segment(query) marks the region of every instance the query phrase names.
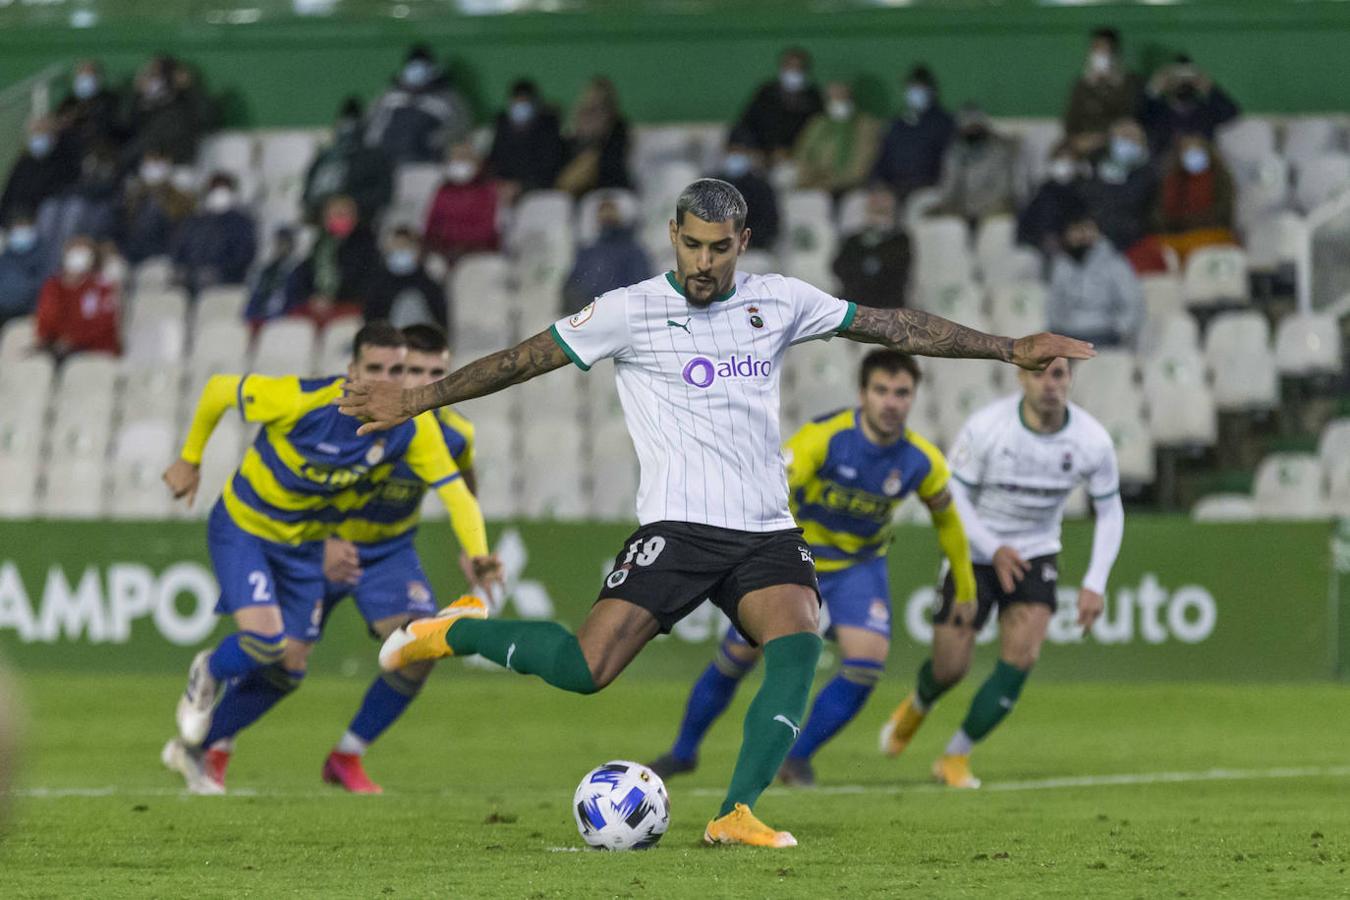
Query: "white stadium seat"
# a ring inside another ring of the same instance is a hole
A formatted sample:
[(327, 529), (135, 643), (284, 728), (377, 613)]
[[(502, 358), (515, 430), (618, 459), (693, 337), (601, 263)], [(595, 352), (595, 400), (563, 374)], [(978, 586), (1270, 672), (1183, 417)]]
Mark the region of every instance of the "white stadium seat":
[(1250, 164), (1246, 168), (1237, 170), (1236, 218), (1240, 226), (1246, 228), (1259, 219), (1285, 208), (1289, 201), (1290, 187), (1289, 163), (1282, 158), (1273, 156)]
[(1294, 313), (1283, 318), (1277, 327), (1275, 353), (1278, 369), (1283, 376), (1301, 377), (1340, 373), (1342, 366), (1340, 330), (1336, 319), (1328, 314), (1315, 313), (1307, 314)]
[(968, 244), (967, 224), (960, 218), (952, 216), (939, 216), (919, 220), (912, 227), (912, 240), (915, 267), (914, 284), (920, 288), (951, 283), (965, 283), (973, 280), (973, 266)]
[(4, 412), (42, 423), (51, 394), (54, 380), (54, 364), (49, 356), (44, 354), (10, 359), (0, 359), (0, 396)]
[(1170, 274), (1140, 276), (1139, 280), (1144, 293), (1145, 309), (1145, 323), (1140, 349), (1146, 352), (1153, 348), (1149, 342), (1158, 336), (1158, 326), (1169, 316), (1185, 313), (1182, 282), (1177, 276)]
[(1273, 408), (1278, 403), (1278, 381), (1274, 354), (1271, 349), (1269, 326), (1264, 314), (1250, 311), (1220, 314), (1211, 324), (1205, 338), (1205, 358), (1212, 374), (1214, 399), (1220, 411), (1264, 410)]
[(178, 422), (181, 406), (184, 368), (181, 363), (160, 363), (152, 365), (139, 364), (124, 359), (122, 363), (123, 385), (121, 396), (121, 415), (124, 420), (141, 419), (158, 419), (174, 423)]
[(546, 286), (556, 291), (569, 272), (574, 256), (573, 217), (573, 201), (571, 195), (561, 191), (537, 191), (526, 194), (517, 207), (508, 231), (507, 245), (515, 256), (515, 269), (523, 286), (534, 285)]
[(27, 356), (33, 349), (35, 342), (36, 319), (32, 316), (16, 317), (5, 323), (0, 333), (0, 361), (7, 361)]
[(42, 454), (43, 420), (39, 417), (34, 417), (6, 405), (0, 411), (0, 486), (0, 519), (29, 518), (36, 513), (37, 485)]
[(1175, 313), (1165, 316), (1156, 322), (1150, 322), (1151, 337), (1147, 355), (1151, 357), (1196, 355), (1200, 353), (1199, 328), (1194, 318), (1184, 313)]
[[(559, 371), (553, 372), (546, 378), (537, 378), (514, 387), (520, 407), (522, 419), (532, 428), (537, 427), (555, 428), (559, 430), (577, 429), (586, 405), (585, 399), (589, 374), (569, 364)], [(613, 363), (604, 363), (609, 368)]]
[(760, 249), (749, 249), (740, 258), (737, 268), (741, 271), (752, 274), (772, 274), (781, 272), (779, 261), (776, 255), (768, 250)]
[(994, 400), (1001, 392), (996, 380), (996, 367), (1002, 364), (983, 361), (939, 359), (924, 360), (926, 380), (922, 389), (931, 393), (939, 429), (946, 435), (955, 436), (969, 416)]
[(41, 516), (57, 519), (95, 519), (104, 516), (107, 507), (105, 489), (107, 466), (103, 455), (94, 458), (54, 456), (46, 469), (45, 490), (40, 507)]
[(983, 330), (988, 328), (984, 313), (984, 297), (980, 287), (972, 282), (949, 282), (919, 287), (915, 304), (923, 310), (945, 317), (966, 326)]
[(436, 163), (406, 163), (396, 168), (393, 200), (387, 220), (397, 224), (408, 224), (420, 233), (423, 229), (434, 197), (444, 179), (444, 166)]
[(1205, 381), (1203, 366), (1198, 354), (1188, 354), (1183, 356), (1164, 356), (1151, 360), (1147, 365), (1144, 375), (1145, 395), (1150, 411), (1150, 428), (1155, 444), (1165, 447), (1211, 447), (1217, 442), (1217, 416), (1213, 396)]
[(640, 202), (636, 194), (629, 190), (617, 189), (600, 189), (589, 192), (578, 201), (576, 232), (578, 244), (589, 245), (599, 237), (598, 208), (602, 202), (609, 201), (617, 206), (623, 221), (635, 227), (640, 221)]
[(1153, 438), (1148, 424), (1142, 415), (1137, 401), (1133, 400), (1098, 414), (1094, 413), (1111, 436), (1116, 452), (1121, 482), (1127, 485), (1145, 485), (1153, 483), (1156, 477), (1156, 463)]
[(1343, 131), (1339, 122), (1325, 117), (1299, 117), (1288, 121), (1285, 125), (1282, 155), (1296, 164), (1342, 150)]
[(491, 519), (503, 519), (515, 517), (521, 513), (517, 491), (518, 467), (521, 455), (513, 424), (508, 418), (497, 415), (482, 415), (478, 408), (482, 401), (474, 401), (464, 411), (475, 424), (476, 458), (483, 461), (476, 468), (479, 501), (485, 516)]
[[(474, 254), (463, 259), (452, 272), (449, 287), (453, 334), (456, 354), (467, 358), (475, 353), (488, 352), (506, 348), (512, 336), (512, 318), (516, 303), (516, 295), (512, 288), (512, 268), (509, 260), (500, 254)], [(555, 291), (552, 295), (556, 304), (557, 295)]]
[(1249, 297), (1246, 255), (1242, 249), (1234, 246), (1210, 246), (1195, 250), (1186, 261), (1183, 288), (1183, 295), (1188, 306), (1200, 306), (1224, 303), (1246, 302)]
[(998, 285), (994, 290), (989, 303), (991, 326), (997, 333), (1012, 336), (1023, 336), (1043, 331), (1046, 326), (1046, 310), (1048, 298), (1045, 286), (1037, 281), (1019, 281)]
[(1240, 522), (1251, 521), (1257, 518), (1256, 507), (1252, 498), (1246, 494), (1224, 493), (1206, 495), (1192, 507), (1191, 518), (1198, 522)]
[(1327, 472), (1331, 471), (1334, 463), (1340, 460), (1350, 460), (1350, 417), (1334, 419), (1324, 427), (1320, 436), (1318, 444), (1318, 456)]
[(221, 285), (203, 289), (199, 294), (195, 307), (194, 331), (199, 331), (207, 322), (224, 320), (229, 321), (242, 321), (249, 297), (247, 287), (240, 285)]
[(831, 199), (825, 191), (794, 191), (785, 195), (783, 202), (785, 233), (783, 244), (783, 264), (784, 274), (803, 279), (827, 291), (832, 289), (835, 279), (832, 270), (832, 262), (836, 252), (836, 233), (832, 222)]
[(1015, 245), (1016, 221), (1012, 215), (998, 214), (986, 217), (979, 225), (975, 240), (975, 256), (980, 269), (988, 281), (988, 275), (999, 270), (1000, 263), (1013, 251)]
[(227, 414), (218, 423), (203, 454), (198, 492), (192, 507), (187, 509), (183, 500), (172, 504), (176, 514), (202, 519), (206, 518), (215, 502), (219, 497), (226, 482), (237, 469), (241, 461), (244, 448), (244, 427), (238, 415)]
[(130, 421), (119, 430), (114, 442), (110, 483), (109, 514), (116, 518), (131, 519), (164, 519), (171, 512), (171, 495), (161, 480), (162, 473), (177, 456), (179, 436), (172, 422), (158, 419)]
[(256, 200), (260, 189), (260, 180), (257, 164), (257, 145), (254, 135), (244, 132), (219, 132), (205, 138), (199, 151), (198, 169), (208, 175), (220, 171), (227, 172), (235, 176), (239, 183), (240, 195), (244, 202), (250, 204)]
[(841, 237), (846, 237), (861, 230), (865, 226), (867, 215), (867, 207), (869, 191), (865, 188), (856, 188), (843, 195), (838, 205), (838, 232)]
[(57, 422), (64, 419), (85, 420), (93, 423), (110, 421), (117, 385), (118, 363), (115, 357), (98, 353), (74, 357), (67, 361), (62, 369), (56, 391), (54, 413)]
[(311, 320), (297, 317), (275, 319), (267, 322), (259, 332), (253, 355), (250, 371), (266, 375), (297, 375), (308, 378), (313, 372), (316, 332), (315, 326)]
[(1258, 516), (1264, 519), (1289, 519), (1298, 520), (1323, 518), (1326, 514), (1322, 493), (1322, 468), (1315, 454), (1277, 453), (1266, 457), (1258, 467), (1253, 488), (1253, 495)]
[(269, 193), (290, 189), (302, 182), (304, 175), (316, 155), (319, 144), (318, 133), (311, 131), (272, 131), (259, 134), (259, 168)]
[(591, 477), (590, 512), (595, 519), (610, 521), (628, 521), (634, 518), (639, 475), (638, 463), (632, 441), (623, 422), (619, 420), (609, 422), (591, 432), (592, 451), (589, 470)]
[(134, 287), (134, 292), (162, 292), (172, 289), (174, 276), (173, 266), (167, 257), (157, 256), (146, 260), (139, 264), (132, 273), (131, 283)]
[(1070, 398), (1099, 418), (1118, 411), (1139, 411), (1142, 406), (1142, 395), (1136, 383), (1136, 368), (1134, 356), (1127, 351), (1105, 348), (1098, 351), (1096, 358), (1075, 366)]
[(154, 317), (149, 313), (133, 315), (124, 335), (124, 358), (137, 364), (146, 365), (175, 363), (183, 358), (186, 344), (186, 328), (184, 317)]
[(352, 357), (352, 344), (356, 334), (362, 326), (362, 321), (356, 317), (346, 317), (329, 323), (319, 335), (319, 348), (316, 363), (316, 372), (321, 376), (345, 374)]
[(207, 323), (198, 330), (192, 351), (186, 361), (189, 377), (188, 391), (191, 403), (196, 401), (196, 395), (209, 376), (216, 374), (241, 374), (247, 371), (249, 334), (247, 327), (241, 321), (220, 320)]
[(1267, 119), (1243, 117), (1218, 130), (1217, 139), (1220, 150), (1225, 159), (1235, 166), (1276, 155), (1275, 129)]
[(1304, 161), (1296, 169), (1295, 194), (1299, 207), (1306, 212), (1310, 212), (1350, 187), (1350, 155), (1343, 153), (1330, 153)]
[(1274, 212), (1252, 223), (1247, 231), (1246, 240), (1249, 267), (1254, 270), (1267, 271), (1278, 269), (1282, 264), (1293, 264), (1308, 238), (1308, 230), (1306, 220), (1296, 212), (1286, 211)]

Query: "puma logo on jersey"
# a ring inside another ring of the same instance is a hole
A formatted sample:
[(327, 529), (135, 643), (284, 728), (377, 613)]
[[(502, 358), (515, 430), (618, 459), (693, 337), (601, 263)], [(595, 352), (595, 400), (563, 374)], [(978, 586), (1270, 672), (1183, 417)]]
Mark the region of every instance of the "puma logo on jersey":
[(800, 735), (800, 728), (783, 714), (774, 715), (773, 721), (779, 722), (784, 724), (792, 730), (794, 738), (795, 739)]
[(683, 323), (678, 322), (669, 318), (666, 323), (668, 327), (677, 327), (683, 329), (687, 334), (691, 334), (690, 328), (690, 324), (692, 320), (692, 316)]

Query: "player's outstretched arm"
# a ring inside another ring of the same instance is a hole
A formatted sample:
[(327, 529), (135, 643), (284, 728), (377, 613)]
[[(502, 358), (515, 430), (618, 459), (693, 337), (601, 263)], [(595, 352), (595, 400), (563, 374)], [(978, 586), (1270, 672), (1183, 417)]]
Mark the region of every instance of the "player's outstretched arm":
[(366, 385), (346, 384), (343, 395), (337, 402), (342, 413), (366, 420), (357, 433), (363, 434), (392, 428), (425, 411), (488, 395), (567, 365), (571, 360), (546, 330), (530, 338), (515, 347), (492, 354), (468, 364), (436, 382), (413, 389), (402, 389), (392, 382)]
[(851, 325), (842, 333), (844, 337), (861, 342), (882, 344), (900, 351), (923, 356), (1003, 360), (1028, 369), (1041, 370), (1056, 358), (1085, 359), (1095, 355), (1091, 344), (1052, 333), (1041, 333), (1016, 339), (1008, 337), (990, 335), (923, 311), (910, 309), (881, 309), (859, 306)]
[(196, 407), (191, 425), (178, 459), (171, 464), (162, 477), (175, 499), (186, 498), (189, 508), (193, 504), (200, 481), (200, 465), (205, 448), (221, 416), (235, 403), (242, 377), (237, 375), (215, 375), (208, 380)]

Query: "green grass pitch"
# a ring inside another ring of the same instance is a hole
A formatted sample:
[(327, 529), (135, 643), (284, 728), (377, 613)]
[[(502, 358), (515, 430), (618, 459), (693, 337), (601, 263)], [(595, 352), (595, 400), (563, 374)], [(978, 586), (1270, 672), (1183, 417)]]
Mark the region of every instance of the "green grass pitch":
[(382, 797), (349, 797), (318, 782), (321, 762), (361, 697), (366, 679), (318, 676), (241, 738), (230, 776), (231, 797), (187, 798), (157, 760), (180, 684), (176, 676), (21, 676), (31, 720), (14, 819), (0, 848), (0, 897), (702, 897), (1350, 897), (1350, 691), (1341, 686), (1028, 685), (1018, 711), (973, 758), (985, 789), (957, 794), (927, 784), (927, 767), (963, 714), (969, 688), (944, 700), (906, 756), (892, 762), (875, 752), (876, 729), (903, 688), (899, 677), (885, 681), (858, 721), (817, 758), (819, 790), (770, 789), (757, 808), (767, 822), (797, 834), (797, 849), (703, 848), (699, 838), (728, 778), (753, 678), (711, 735), (698, 773), (671, 780), (672, 824), (662, 844), (647, 853), (583, 852), (568, 809), (574, 786), (588, 768), (614, 757), (646, 760), (668, 746), (688, 684), (633, 676), (591, 699), (562, 695), (531, 679), (469, 671), (446, 665), (401, 723), (370, 751), (367, 769), (387, 790)]

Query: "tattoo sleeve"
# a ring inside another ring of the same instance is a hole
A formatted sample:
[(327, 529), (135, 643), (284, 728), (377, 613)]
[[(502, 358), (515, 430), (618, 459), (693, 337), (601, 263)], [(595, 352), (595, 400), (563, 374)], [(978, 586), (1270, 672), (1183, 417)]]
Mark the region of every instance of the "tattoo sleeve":
[(842, 333), (844, 337), (861, 342), (882, 344), (896, 350), (918, 355), (940, 357), (1012, 360), (1014, 339), (990, 335), (919, 310), (907, 309), (882, 309), (859, 306), (852, 324)]
[(414, 407), (414, 414), (490, 394), (567, 365), (570, 360), (546, 330), (530, 338), (515, 347), (494, 353), (466, 365), (438, 381), (412, 390), (406, 395)]

